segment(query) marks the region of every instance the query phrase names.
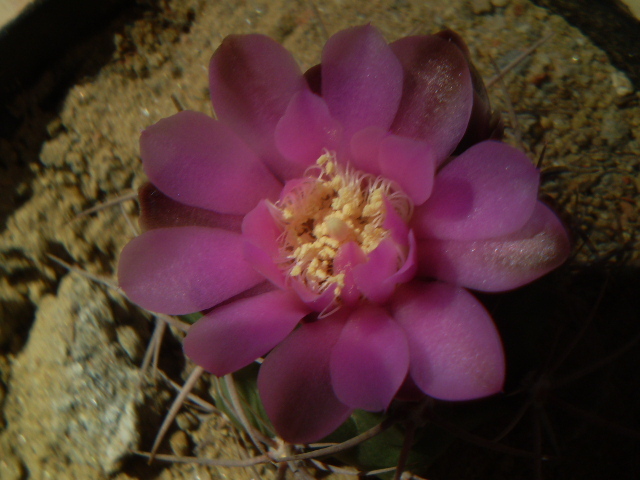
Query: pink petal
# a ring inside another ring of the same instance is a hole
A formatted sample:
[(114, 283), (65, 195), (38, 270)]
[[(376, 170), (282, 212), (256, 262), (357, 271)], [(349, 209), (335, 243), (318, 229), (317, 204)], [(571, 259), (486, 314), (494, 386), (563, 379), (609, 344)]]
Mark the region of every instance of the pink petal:
[(360, 129), (371, 126), (377, 126), (386, 130), (390, 126), (397, 111), (402, 91), (402, 69), (399, 62), (378, 30), (369, 24), (343, 30), (332, 36), (327, 42), (322, 53), (322, 95), (328, 105), (332, 116), (340, 121), (345, 129), (345, 133), (348, 138)]
[(521, 229), (506, 236), (478, 241), (464, 241), (429, 239), (419, 242), (419, 268), (421, 274), (481, 291), (503, 291), (519, 287), (536, 279), (556, 268), (566, 260), (570, 253), (570, 244), (566, 231), (554, 213), (542, 203), (538, 202), (531, 218)]
[(350, 415), (352, 410), (337, 399), (331, 385), (330, 362), (331, 352), (339, 336), (346, 319), (344, 312), (340, 312), (329, 317), (309, 323), (304, 323), (290, 335), (267, 356), (260, 369), (258, 380), (258, 389), (267, 414), (279, 435), (288, 442), (298, 444), (310, 443), (325, 437), (343, 423)]
[(417, 242), (414, 233), (410, 230), (408, 234), (408, 244), (409, 250), (406, 256), (406, 258), (403, 264), (395, 273), (385, 280), (386, 284), (394, 285), (407, 282), (415, 276), (418, 267), (417, 260)]
[(254, 269), (262, 274), (277, 286), (283, 288), (285, 283), (284, 275), (278, 264), (281, 257), (278, 237), (282, 234), (282, 229), (274, 219), (270, 212), (269, 204), (265, 201), (261, 201), (254, 209), (245, 216), (242, 225), (244, 245), (244, 258), (252, 265)]
[(399, 135), (427, 141), (433, 148), (436, 162), (440, 163), (451, 154), (464, 135), (470, 117), (473, 100), (473, 89), (468, 65), (464, 55), (456, 45), (437, 36), (408, 36), (389, 45), (402, 64), (404, 71), (404, 84), (402, 98), (391, 131)]
[(349, 306), (353, 306), (359, 301), (361, 294), (355, 282), (353, 271), (353, 267), (367, 262), (367, 257), (356, 242), (351, 241), (341, 246), (340, 246), (336, 254), (333, 265), (335, 272), (344, 273), (344, 285), (340, 293), (340, 298), (343, 304)]
[(412, 225), (419, 239), (430, 238), (465, 240), (476, 240), (494, 237), (514, 232), (524, 225), (530, 217), (536, 204), (539, 181), (539, 174), (525, 154), (508, 145), (493, 141), (486, 141), (472, 147), (440, 170), (436, 176), (433, 192), (427, 202), (415, 210)]
[(292, 289), (308, 307), (317, 312), (323, 312), (329, 308), (333, 304), (335, 297), (335, 291), (337, 287), (335, 283), (331, 285), (325, 290), (320, 293), (313, 291), (305, 284), (296, 278), (291, 278), (289, 285)]
[(435, 172), (435, 160), (432, 147), (426, 142), (390, 135), (381, 142), (379, 153), (379, 165), (383, 176), (397, 182), (411, 199), (415, 205), (420, 205), (425, 202), (431, 193), (433, 185)]
[(225, 38), (212, 57), (210, 64), (210, 93), (213, 106), (218, 118), (230, 126), (236, 132), (256, 151), (269, 167), (281, 180), (289, 177), (287, 163), (283, 161), (275, 145), (274, 132), (277, 124), (294, 94), (308, 87), (294, 58), (285, 48), (267, 36), (253, 34), (251, 35), (231, 35)]
[(314, 164), (319, 157), (327, 150), (336, 151), (339, 145), (342, 127), (339, 123), (331, 117), (327, 106), (323, 99), (307, 90), (302, 90), (294, 95), (285, 113), (276, 126), (275, 135), (276, 145), (285, 158), (300, 166), (298, 174), (302, 175), (307, 167)]
[(196, 207), (187, 206), (168, 197), (161, 192), (152, 184), (148, 182), (140, 188), (138, 195), (138, 201), (140, 205), (141, 213), (139, 219), (139, 224), (144, 231), (152, 229), (171, 227), (194, 226), (204, 226), (212, 228), (219, 228), (240, 233), (243, 216), (224, 214)]
[(447, 41), (456, 44), (465, 57), (470, 70), (473, 88), (473, 105), (468, 125), (464, 136), (458, 145), (455, 152), (461, 153), (473, 145), (482, 141), (489, 139), (502, 139), (503, 127), (499, 114), (492, 111), (488, 95), (481, 75), (471, 61), (471, 55), (467, 46), (461, 36), (451, 30), (445, 30), (438, 33), (437, 35)]
[(234, 132), (221, 123), (201, 113), (184, 111), (162, 120), (143, 131), (140, 141), (141, 156), (144, 168), (151, 182), (166, 195), (184, 204), (230, 214), (245, 214), (263, 198), (276, 198), (282, 186), (269, 172), (265, 166)]
[(387, 282), (387, 279), (395, 273), (398, 269), (398, 251), (395, 242), (390, 238), (386, 238), (372, 251), (368, 255), (368, 261), (353, 268), (354, 279), (359, 290), (369, 300), (376, 303), (382, 303), (388, 299), (392, 294), (395, 288), (395, 283)]
[(309, 311), (295, 296), (288, 292), (275, 291), (230, 303), (215, 309), (197, 321), (190, 329), (183, 343), (185, 354), (197, 364), (217, 376), (222, 376), (247, 366), (257, 358), (266, 354), (286, 337)]
[(351, 162), (355, 169), (375, 175), (380, 175), (381, 171), (378, 159), (378, 155), (381, 143), (388, 134), (387, 129), (374, 126), (362, 129), (352, 135), (350, 142)]
[(504, 355), (500, 338), (491, 318), (481, 304), (467, 291), (447, 284), (412, 282), (399, 289), (393, 299), (392, 315), (405, 330), (409, 344), (410, 360), (410, 375), (418, 387), (432, 397), (444, 400), (468, 400), (487, 396), (501, 391), (505, 375)]
[(408, 246), (408, 241), (409, 229), (407, 224), (404, 219), (400, 216), (392, 205), (388, 198), (384, 197), (385, 213), (385, 218), (383, 224), (383, 228), (390, 231), (392, 239), (399, 245), (404, 247)]
[(187, 227), (154, 229), (146, 232), (129, 242), (122, 251), (118, 267), (118, 279), (120, 285), (130, 300), (148, 310), (169, 314), (184, 314), (205, 310), (259, 283), (264, 280), (242, 257), (242, 243), (238, 234), (219, 229), (191, 226)]
[(403, 330), (383, 309), (369, 305), (359, 308), (349, 318), (331, 354), (331, 378), (334, 390), (339, 400), (350, 407), (372, 411), (386, 410), (406, 377), (409, 366), (409, 357), (407, 340)]

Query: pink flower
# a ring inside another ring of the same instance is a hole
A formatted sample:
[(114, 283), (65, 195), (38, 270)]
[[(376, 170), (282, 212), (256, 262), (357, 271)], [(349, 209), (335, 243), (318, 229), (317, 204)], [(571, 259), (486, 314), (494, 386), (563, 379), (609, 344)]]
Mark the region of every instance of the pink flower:
[(257, 383), (267, 413), (278, 433), (286, 440), (298, 444), (318, 440), (338, 427), (356, 409), (384, 411), (405, 382), (413, 383), (425, 394), (444, 400), (469, 400), (500, 392), (505, 374), (504, 354), (498, 332), (485, 308), (463, 287), (490, 292), (516, 288), (545, 274), (567, 259), (569, 245), (566, 232), (553, 212), (537, 200), (539, 174), (522, 152), (490, 138), (496, 131), (482, 83), (470, 64), (465, 44), (453, 32), (404, 38), (388, 45), (375, 27), (361, 26), (339, 32), (326, 43), (320, 64), (303, 75), (289, 52), (264, 35), (227, 36), (210, 63), (211, 98), (218, 120), (186, 110), (146, 128), (141, 139), (141, 158), (151, 183), (140, 191), (144, 233), (124, 247), (119, 264), (119, 282), (131, 300), (149, 310), (175, 315), (207, 310), (185, 337), (184, 350), (192, 360), (217, 376), (233, 372), (266, 355)]

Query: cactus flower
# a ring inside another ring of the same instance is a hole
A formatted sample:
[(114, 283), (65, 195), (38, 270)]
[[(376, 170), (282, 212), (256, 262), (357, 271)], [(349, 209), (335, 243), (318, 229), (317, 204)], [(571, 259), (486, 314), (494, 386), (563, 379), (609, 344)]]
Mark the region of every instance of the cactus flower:
[(292, 443), (311, 443), (334, 431), (356, 409), (386, 411), (404, 384), (413, 384), (426, 395), (443, 400), (470, 400), (501, 392), (506, 372), (500, 335), (485, 308), (467, 289), (494, 292), (516, 288), (545, 274), (568, 258), (569, 244), (565, 229), (552, 211), (538, 200), (539, 174), (524, 153), (495, 139), (500, 133), (489, 108), (484, 87), (469, 60), (466, 46), (454, 32), (403, 38), (388, 45), (377, 29), (367, 24), (333, 34), (323, 49), (321, 63), (303, 74), (288, 50), (262, 34), (228, 36), (210, 59), (210, 93), (217, 119), (192, 111), (182, 111), (147, 128), (141, 135), (141, 158), (150, 183), (140, 190), (142, 234), (124, 247), (119, 264), (119, 283), (130, 299), (148, 310), (170, 314), (205, 313), (190, 329), (183, 343), (186, 356), (218, 377), (235, 371), (264, 356), (258, 378), (258, 389), (266, 411), (280, 437)]

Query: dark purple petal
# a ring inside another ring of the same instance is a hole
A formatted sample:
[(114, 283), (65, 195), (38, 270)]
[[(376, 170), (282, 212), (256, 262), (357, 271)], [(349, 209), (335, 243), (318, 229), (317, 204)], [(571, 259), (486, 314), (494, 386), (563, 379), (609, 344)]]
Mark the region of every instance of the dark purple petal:
[(463, 289), (446, 284), (433, 282), (429, 283), (413, 282), (401, 287), (392, 300), (392, 315), (405, 330), (410, 352), (410, 375), (418, 387), (432, 397), (444, 400), (470, 400), (494, 394), (502, 390), (505, 374), (504, 353), (499, 335), (491, 318), (479, 301)]
[(476, 241), (463, 241), (428, 239), (419, 242), (418, 252), (420, 274), (481, 291), (503, 291), (519, 287), (536, 279), (556, 268), (566, 260), (570, 253), (570, 244), (566, 231), (554, 213), (542, 203), (538, 202), (533, 214), (527, 223), (519, 230), (506, 236)]
[(387, 178), (396, 181), (410, 198), (416, 206), (425, 202), (431, 193), (433, 185), (435, 172), (435, 160), (431, 146), (426, 142), (390, 135), (381, 142), (378, 159), (382, 175)]
[(284, 157), (299, 166), (298, 174), (302, 175), (307, 167), (314, 164), (318, 158), (322, 155), (324, 150), (336, 151), (340, 145), (342, 126), (331, 117), (327, 106), (323, 99), (307, 90), (303, 90), (294, 95), (284, 115), (276, 126), (275, 135), (276, 145)]
[(331, 384), (330, 363), (331, 352), (342, 330), (346, 318), (345, 311), (310, 323), (304, 323), (271, 352), (264, 361), (258, 376), (258, 389), (267, 414), (279, 435), (286, 441), (296, 444), (311, 443), (324, 437), (336, 429), (350, 416), (352, 409), (340, 402), (336, 397)]
[(220, 228), (240, 233), (243, 216), (223, 214), (209, 210), (185, 205), (168, 197), (161, 192), (152, 184), (148, 182), (140, 188), (138, 195), (138, 201), (140, 205), (141, 213), (139, 219), (139, 224), (144, 231), (152, 229), (172, 227), (193, 226), (204, 226), (212, 228)]
[(397, 111), (402, 91), (402, 67), (378, 30), (370, 25), (351, 28), (338, 32), (327, 41), (322, 53), (322, 95), (328, 105), (332, 116), (340, 121), (344, 127), (347, 139), (360, 129), (371, 126), (377, 126), (386, 130), (390, 126)]
[(408, 344), (403, 330), (383, 309), (369, 305), (361, 307), (351, 314), (331, 354), (331, 378), (334, 390), (339, 400), (350, 407), (372, 411), (386, 410), (407, 375), (409, 364)]
[(471, 114), (465, 134), (455, 151), (453, 155), (458, 154), (475, 144), (488, 139), (501, 139), (503, 134), (503, 126), (499, 114), (492, 112), (489, 98), (481, 75), (475, 67), (471, 59), (471, 55), (466, 44), (460, 35), (450, 30), (445, 30), (438, 33), (437, 35), (447, 41), (455, 44), (460, 50), (466, 58), (471, 74), (473, 89), (473, 105)]
[(412, 221), (412, 225), (419, 239), (432, 238), (463, 240), (479, 240), (508, 234), (521, 228), (530, 217), (536, 204), (539, 181), (539, 174), (525, 154), (508, 145), (493, 141), (486, 141), (472, 147), (443, 168), (437, 173), (432, 194), (426, 203), (416, 209)]
[(243, 259), (240, 235), (223, 230), (192, 226), (188, 227), (154, 229), (146, 232), (129, 242), (122, 251), (118, 267), (119, 284), (129, 299), (147, 310), (169, 314), (185, 314), (205, 310), (265, 280)]
[(280, 288), (284, 288), (284, 275), (278, 264), (281, 256), (278, 239), (282, 233), (282, 229), (274, 219), (270, 212), (269, 204), (265, 201), (261, 201), (254, 209), (245, 216), (242, 225), (244, 245), (244, 258), (252, 265), (254, 269), (262, 274)]
[(223, 376), (246, 366), (257, 358), (266, 354), (286, 337), (309, 311), (296, 296), (288, 292), (274, 291), (231, 303), (215, 309), (197, 321), (190, 329), (183, 343), (184, 350), (187, 356), (197, 364), (217, 376)]
[(277, 124), (294, 94), (308, 87), (294, 58), (285, 48), (267, 36), (253, 34), (251, 35), (233, 35), (226, 37), (211, 59), (210, 66), (210, 93), (213, 106), (218, 118), (227, 124), (245, 140), (260, 156), (274, 173), (282, 180), (290, 177), (287, 163), (283, 161), (275, 145), (274, 132)]
[(402, 64), (404, 71), (404, 82), (402, 98), (391, 131), (402, 136), (424, 140), (432, 145), (437, 164), (444, 161), (454, 150), (464, 135), (471, 113), (473, 101), (473, 89), (469, 67), (464, 55), (456, 45), (436, 35), (405, 37), (389, 45)]
[(228, 214), (245, 214), (264, 198), (276, 198), (282, 186), (271, 174), (266, 167), (233, 131), (221, 123), (202, 113), (184, 111), (159, 121), (146, 129), (141, 135), (140, 148), (144, 168), (151, 182), (166, 195), (184, 204)]

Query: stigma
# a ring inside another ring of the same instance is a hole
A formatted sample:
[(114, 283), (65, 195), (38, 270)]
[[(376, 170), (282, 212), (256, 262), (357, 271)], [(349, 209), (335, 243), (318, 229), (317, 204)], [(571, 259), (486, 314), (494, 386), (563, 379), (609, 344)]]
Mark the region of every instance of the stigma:
[[(287, 192), (273, 207), (272, 212), (283, 228), (279, 243), (280, 247), (279, 264), (287, 276), (300, 282), (313, 293), (321, 294), (331, 287), (338, 304), (345, 285), (345, 278), (348, 273), (346, 267), (339, 268), (335, 260), (342, 246), (354, 242), (365, 257), (392, 233), (384, 225), (390, 208), (406, 222), (412, 216), (413, 204), (404, 192), (393, 182), (387, 179), (362, 172), (338, 164), (333, 152), (325, 152), (305, 174), (304, 178), (297, 180)], [(405, 259), (400, 251), (398, 259), (399, 264)]]

